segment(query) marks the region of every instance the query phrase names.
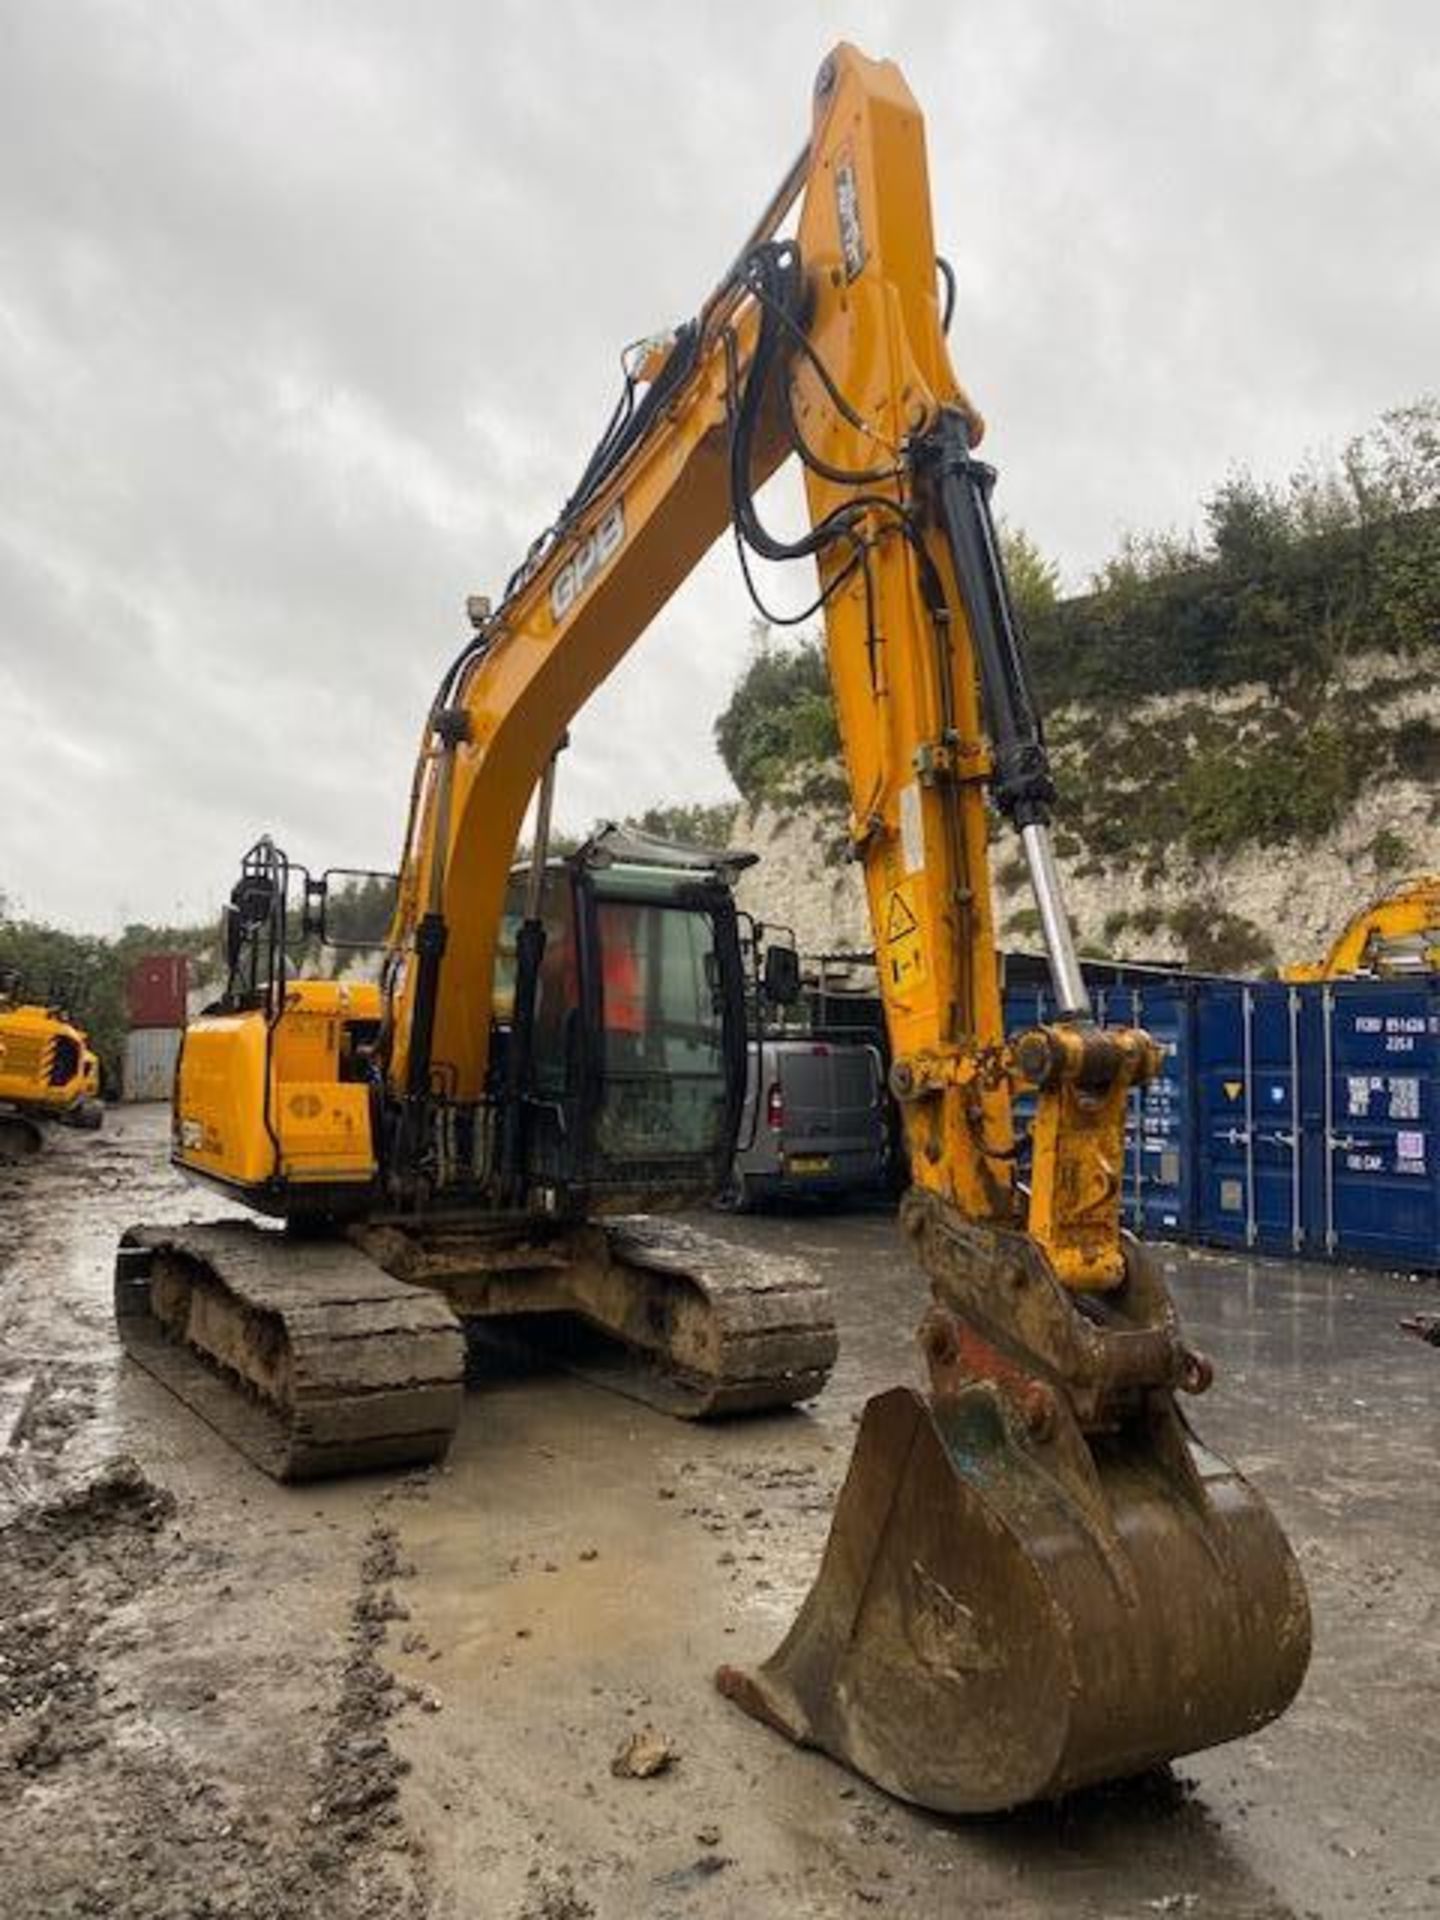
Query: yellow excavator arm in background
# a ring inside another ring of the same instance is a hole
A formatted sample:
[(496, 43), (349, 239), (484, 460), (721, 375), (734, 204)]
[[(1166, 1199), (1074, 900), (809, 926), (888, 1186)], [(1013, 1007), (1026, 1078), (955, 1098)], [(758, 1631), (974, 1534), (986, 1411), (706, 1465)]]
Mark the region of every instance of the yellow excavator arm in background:
[(1282, 970), (1282, 979), (1293, 982), (1318, 982), (1358, 975), (1396, 976), (1440, 972), (1440, 875), (1422, 875), (1405, 881), (1352, 916), (1321, 961), (1294, 964)]

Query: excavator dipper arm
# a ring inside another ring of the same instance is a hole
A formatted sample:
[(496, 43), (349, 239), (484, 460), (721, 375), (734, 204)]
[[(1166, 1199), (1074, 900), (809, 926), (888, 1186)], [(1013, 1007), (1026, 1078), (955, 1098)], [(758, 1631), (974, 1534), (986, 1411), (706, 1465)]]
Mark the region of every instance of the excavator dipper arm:
[(1354, 914), (1337, 937), (1323, 960), (1294, 964), (1284, 969), (1282, 977), (1295, 983), (1333, 980), (1361, 974), (1388, 976), (1434, 973), (1440, 966), (1440, 875), (1423, 875), (1407, 880)]

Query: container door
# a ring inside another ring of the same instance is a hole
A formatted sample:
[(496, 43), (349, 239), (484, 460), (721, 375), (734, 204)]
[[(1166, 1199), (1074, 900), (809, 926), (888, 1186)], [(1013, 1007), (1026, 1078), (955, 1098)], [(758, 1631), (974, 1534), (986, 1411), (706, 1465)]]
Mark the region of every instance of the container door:
[(1304, 1243), (1302, 1199), (1303, 1127), (1301, 1094), (1302, 1050), (1299, 990), (1279, 987), (1249, 989), (1252, 1029), (1251, 1055), (1253, 1152), (1252, 1159), (1255, 1194), (1255, 1228), (1251, 1243), (1272, 1250), (1300, 1251)]
[(1241, 989), (1224, 983), (1206, 983), (1201, 989), (1197, 1007), (1196, 1038), (1197, 1131), (1200, 1160), (1198, 1191), (1199, 1229), (1203, 1238), (1225, 1244), (1245, 1246), (1250, 1243), (1253, 1187), (1249, 1158), (1248, 1054), (1250, 1027)]
[(135, 1028), (127, 1035), (123, 1076), (123, 1098), (134, 1102), (167, 1101), (171, 1099), (175, 1066), (182, 1036), (181, 1030), (172, 1028)]
[(1196, 1024), (1196, 1068), (1200, 1173), (1197, 1203), (1200, 1234), (1221, 1243), (1277, 1251), (1294, 1251), (1301, 1228), (1302, 1146), (1299, 1043), (1295, 1000), (1285, 986), (1206, 984), (1199, 989)]
[(1324, 988), (1321, 1000), (1326, 1098), (1319, 1227), (1325, 1249), (1333, 1255), (1414, 1268), (1435, 1268), (1440, 1262), (1436, 1143), (1440, 995), (1431, 981), (1379, 983), (1357, 981)]

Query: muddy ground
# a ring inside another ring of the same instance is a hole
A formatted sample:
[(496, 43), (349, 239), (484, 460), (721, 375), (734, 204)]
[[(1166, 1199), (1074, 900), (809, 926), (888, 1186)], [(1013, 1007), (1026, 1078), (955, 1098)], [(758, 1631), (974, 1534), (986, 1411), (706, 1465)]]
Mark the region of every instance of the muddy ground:
[[(917, 1374), (910, 1337), (923, 1292), (884, 1217), (762, 1218), (725, 1227), (820, 1261), (838, 1300), (844, 1356), (827, 1393), (809, 1412), (710, 1429), (689, 1428), (561, 1375), (502, 1382), (472, 1395), (447, 1467), (437, 1472), (286, 1492), (263, 1480), (114, 1348), (108, 1302), (111, 1247), (121, 1224), (220, 1213), (164, 1167), (162, 1113), (120, 1109), (103, 1136), (55, 1136), (37, 1164), (0, 1173), (0, 1908), (8, 1917), (94, 1915), (567, 1920), (731, 1915), (1256, 1916), (1432, 1915), (1440, 1911), (1440, 1354), (1395, 1332), (1400, 1314), (1440, 1303), (1430, 1282), (1176, 1253), (1166, 1265), (1193, 1334), (1221, 1369), (1202, 1427), (1258, 1479), (1300, 1552), (1316, 1613), (1315, 1665), (1296, 1708), (1259, 1737), (1060, 1806), (971, 1823), (919, 1815), (748, 1721), (710, 1690), (714, 1665), (768, 1653), (809, 1582), (866, 1394)], [(616, 1778), (610, 1763), (624, 1741), (649, 1726), (678, 1756), (650, 1779)]]

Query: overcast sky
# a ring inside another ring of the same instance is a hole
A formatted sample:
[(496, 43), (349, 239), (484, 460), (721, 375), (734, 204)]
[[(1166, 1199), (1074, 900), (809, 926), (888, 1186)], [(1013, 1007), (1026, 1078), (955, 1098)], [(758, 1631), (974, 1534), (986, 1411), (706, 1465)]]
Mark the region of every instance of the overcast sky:
[[(1125, 529), (1192, 524), (1206, 488), (1235, 463), (1274, 477), (1440, 382), (1440, 10), (1432, 0), (985, 0), (865, 4), (492, 4), (490, 0), (0, 1), (0, 892), (18, 909), (85, 928), (211, 912), (244, 846), (265, 828), (313, 865), (393, 863), (419, 722), (438, 674), (462, 636), (465, 593), (493, 591), (572, 483), (614, 397), (619, 346), (688, 314), (715, 280), (806, 134), (814, 69), (838, 37), (899, 60), (926, 113), (938, 235), (959, 276), (956, 367), (989, 419), (1003, 507), (1080, 585)], [(563, 822), (729, 791), (710, 730), (749, 648), (749, 605), (723, 545), (670, 605), (575, 728), (558, 806)], [(787, 575), (772, 591), (798, 606), (809, 582)]]

